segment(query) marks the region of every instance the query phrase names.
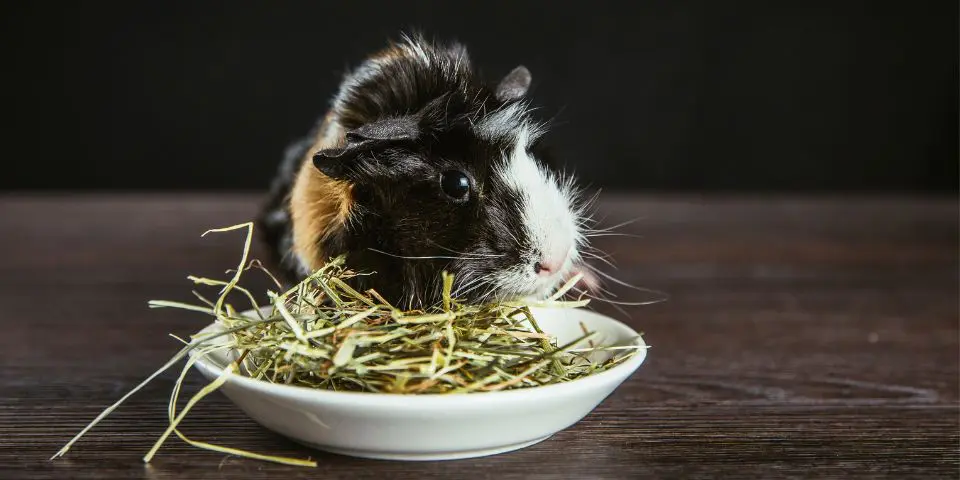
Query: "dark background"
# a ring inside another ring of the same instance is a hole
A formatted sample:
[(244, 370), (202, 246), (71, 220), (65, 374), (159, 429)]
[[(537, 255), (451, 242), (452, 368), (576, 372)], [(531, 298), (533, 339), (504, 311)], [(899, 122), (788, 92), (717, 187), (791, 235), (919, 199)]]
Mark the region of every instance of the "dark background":
[(552, 136), (568, 164), (586, 181), (609, 190), (694, 191), (827, 191), (882, 190), (956, 192), (958, 175), (958, 10), (956, 1), (709, 1), (672, 1), (630, 2), (460, 2), (267, 2), (5, 2), (2, 22), (4, 131), (3, 189), (186, 189), (264, 189), (287, 142), (304, 133), (326, 107), (343, 73), (403, 29), (417, 27), (431, 35), (464, 41), (484, 73), (494, 80), (522, 62), (534, 73), (533, 97), (545, 118), (558, 117)]

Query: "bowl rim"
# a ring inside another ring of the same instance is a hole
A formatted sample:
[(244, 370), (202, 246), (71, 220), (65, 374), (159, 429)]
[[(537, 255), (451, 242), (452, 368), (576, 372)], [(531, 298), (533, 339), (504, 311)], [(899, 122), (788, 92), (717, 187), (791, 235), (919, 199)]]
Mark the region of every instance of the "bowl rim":
[[(487, 405), (491, 402), (508, 402), (515, 401), (522, 397), (547, 395), (560, 397), (578, 392), (588, 391), (613, 383), (620, 384), (631, 375), (645, 362), (648, 346), (641, 335), (628, 325), (607, 315), (590, 310), (576, 308), (580, 314), (593, 315), (622, 329), (635, 338), (634, 343), (640, 347), (634, 356), (607, 370), (567, 382), (519, 389), (448, 394), (427, 393), (422, 394), (379, 393), (356, 391), (336, 391), (267, 382), (231, 372), (227, 374), (226, 383), (231, 383), (269, 395), (291, 398), (309, 402), (324, 401), (347, 401), (363, 407), (389, 406), (393, 408), (410, 405), (409, 401), (414, 400), (413, 408), (419, 409), (425, 406), (448, 406), (454, 404), (459, 406), (479, 404)], [(214, 354), (208, 354), (195, 359), (194, 367), (215, 378), (223, 374), (223, 369), (210, 357)], [(198, 333), (211, 331), (219, 325), (215, 321), (202, 329)], [(191, 359), (197, 355), (198, 350), (192, 349), (188, 354)]]

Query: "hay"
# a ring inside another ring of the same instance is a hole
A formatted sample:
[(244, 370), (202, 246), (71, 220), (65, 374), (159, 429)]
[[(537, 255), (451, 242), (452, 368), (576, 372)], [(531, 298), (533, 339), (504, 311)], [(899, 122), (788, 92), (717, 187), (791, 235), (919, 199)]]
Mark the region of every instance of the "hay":
[[(372, 290), (360, 292), (349, 286), (358, 273), (346, 268), (346, 257), (335, 257), (300, 283), (280, 293), (268, 291), (269, 306), (264, 307), (250, 291), (238, 285), (243, 273), (256, 266), (269, 274), (257, 261), (248, 262), (253, 235), (252, 222), (206, 232), (247, 231), (241, 260), (230, 281), (189, 276), (194, 285), (222, 287), (215, 302), (194, 292), (204, 305), (160, 300), (149, 301), (150, 308), (175, 308), (214, 316), (219, 332), (194, 335), (171, 360), (92, 421), (52, 458), (64, 455), (77, 440), (142, 387), (197, 349), (185, 364), (170, 396), (168, 412), (169, 426), (143, 460), (149, 463), (171, 433), (195, 447), (256, 459), (294, 465), (315, 466), (313, 461), (259, 454), (187, 439), (177, 428), (195, 403), (224, 384), (232, 373), (268, 382), (325, 390), (414, 395), (437, 394), (469, 394), (534, 387), (572, 381), (613, 367), (637, 353), (637, 341), (621, 345), (593, 346), (594, 333), (584, 329), (583, 336), (560, 346), (554, 338), (540, 329), (530, 307), (573, 308), (585, 306), (589, 300), (561, 300), (581, 278), (573, 278), (544, 301), (515, 300), (478, 305), (467, 304), (450, 295), (454, 277), (442, 272), (443, 292), (441, 304), (424, 310), (401, 311)], [(224, 373), (193, 396), (179, 413), (175, 412), (183, 380), (195, 361), (220, 349), (235, 354), (237, 359), (224, 369)], [(242, 313), (226, 300), (233, 292), (241, 295), (251, 308)], [(601, 350), (613, 352), (605, 361), (592, 361), (588, 354)]]

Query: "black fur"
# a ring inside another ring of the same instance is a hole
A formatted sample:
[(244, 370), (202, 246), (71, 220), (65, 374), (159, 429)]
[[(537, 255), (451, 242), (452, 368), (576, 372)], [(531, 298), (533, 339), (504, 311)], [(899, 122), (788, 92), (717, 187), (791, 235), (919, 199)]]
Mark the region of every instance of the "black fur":
[[(462, 47), (431, 44), (418, 37), (413, 41), (429, 59), (426, 63), (417, 55), (405, 56), (381, 66), (377, 74), (345, 79), (353, 87), (341, 94), (333, 109), (338, 121), (348, 131), (346, 146), (319, 152), (312, 160), (304, 158), (316, 133), (290, 147), (259, 221), (262, 236), (289, 280), (298, 280), (302, 275), (289, 251), (291, 234), (286, 202), (296, 170), (305, 159), (330, 177), (346, 180), (354, 186), (352, 215), (345, 229), (327, 240), (320, 248), (328, 257), (346, 253), (350, 268), (375, 274), (357, 278), (359, 288), (373, 288), (393, 302), (406, 307), (427, 307), (439, 301), (441, 271), (446, 270), (458, 277), (457, 285), (529, 261), (535, 253), (520, 224), (522, 200), (493, 174), (495, 167), (503, 164), (513, 137), (480, 139), (470, 127), (485, 115), (521, 99), (519, 95), (497, 95), (498, 86), (484, 84), (474, 73)], [(453, 169), (463, 171), (470, 177), (472, 190), (467, 201), (456, 201), (444, 195), (439, 183), (440, 172)], [(491, 292), (480, 286), (462, 298), (472, 301), (489, 299), (486, 295), (519, 295), (533, 292)], [(541, 144), (532, 145), (535, 157), (544, 160), (549, 156)], [(520, 92), (515, 72), (511, 91)], [(435, 259), (405, 259), (397, 257), (446, 257)], [(529, 83), (529, 73), (519, 79)]]

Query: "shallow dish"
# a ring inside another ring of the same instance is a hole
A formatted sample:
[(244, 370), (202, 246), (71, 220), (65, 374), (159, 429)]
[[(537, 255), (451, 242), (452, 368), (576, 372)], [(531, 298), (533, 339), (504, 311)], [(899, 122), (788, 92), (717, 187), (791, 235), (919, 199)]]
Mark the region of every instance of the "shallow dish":
[[(338, 392), (275, 384), (232, 374), (221, 388), (222, 392), (251, 418), (265, 427), (300, 443), (323, 451), (359, 457), (400, 460), (444, 460), (485, 456), (519, 449), (540, 442), (578, 422), (594, 409), (641, 366), (646, 356), (646, 348), (640, 348), (633, 357), (608, 370), (566, 383), (504, 391), (437, 395), (408, 395), (355, 392)], [(607, 316), (583, 309), (532, 309), (538, 323), (545, 332), (557, 336), (561, 345), (583, 335), (579, 322), (600, 335), (593, 341), (598, 345), (625, 343), (635, 338), (639, 345), (646, 346), (633, 329)], [(210, 381), (219, 377), (230, 360), (227, 352), (218, 352), (199, 359), (194, 366)], [(203, 331), (214, 331), (219, 327), (213, 324)], [(597, 353), (597, 359), (609, 354)]]

